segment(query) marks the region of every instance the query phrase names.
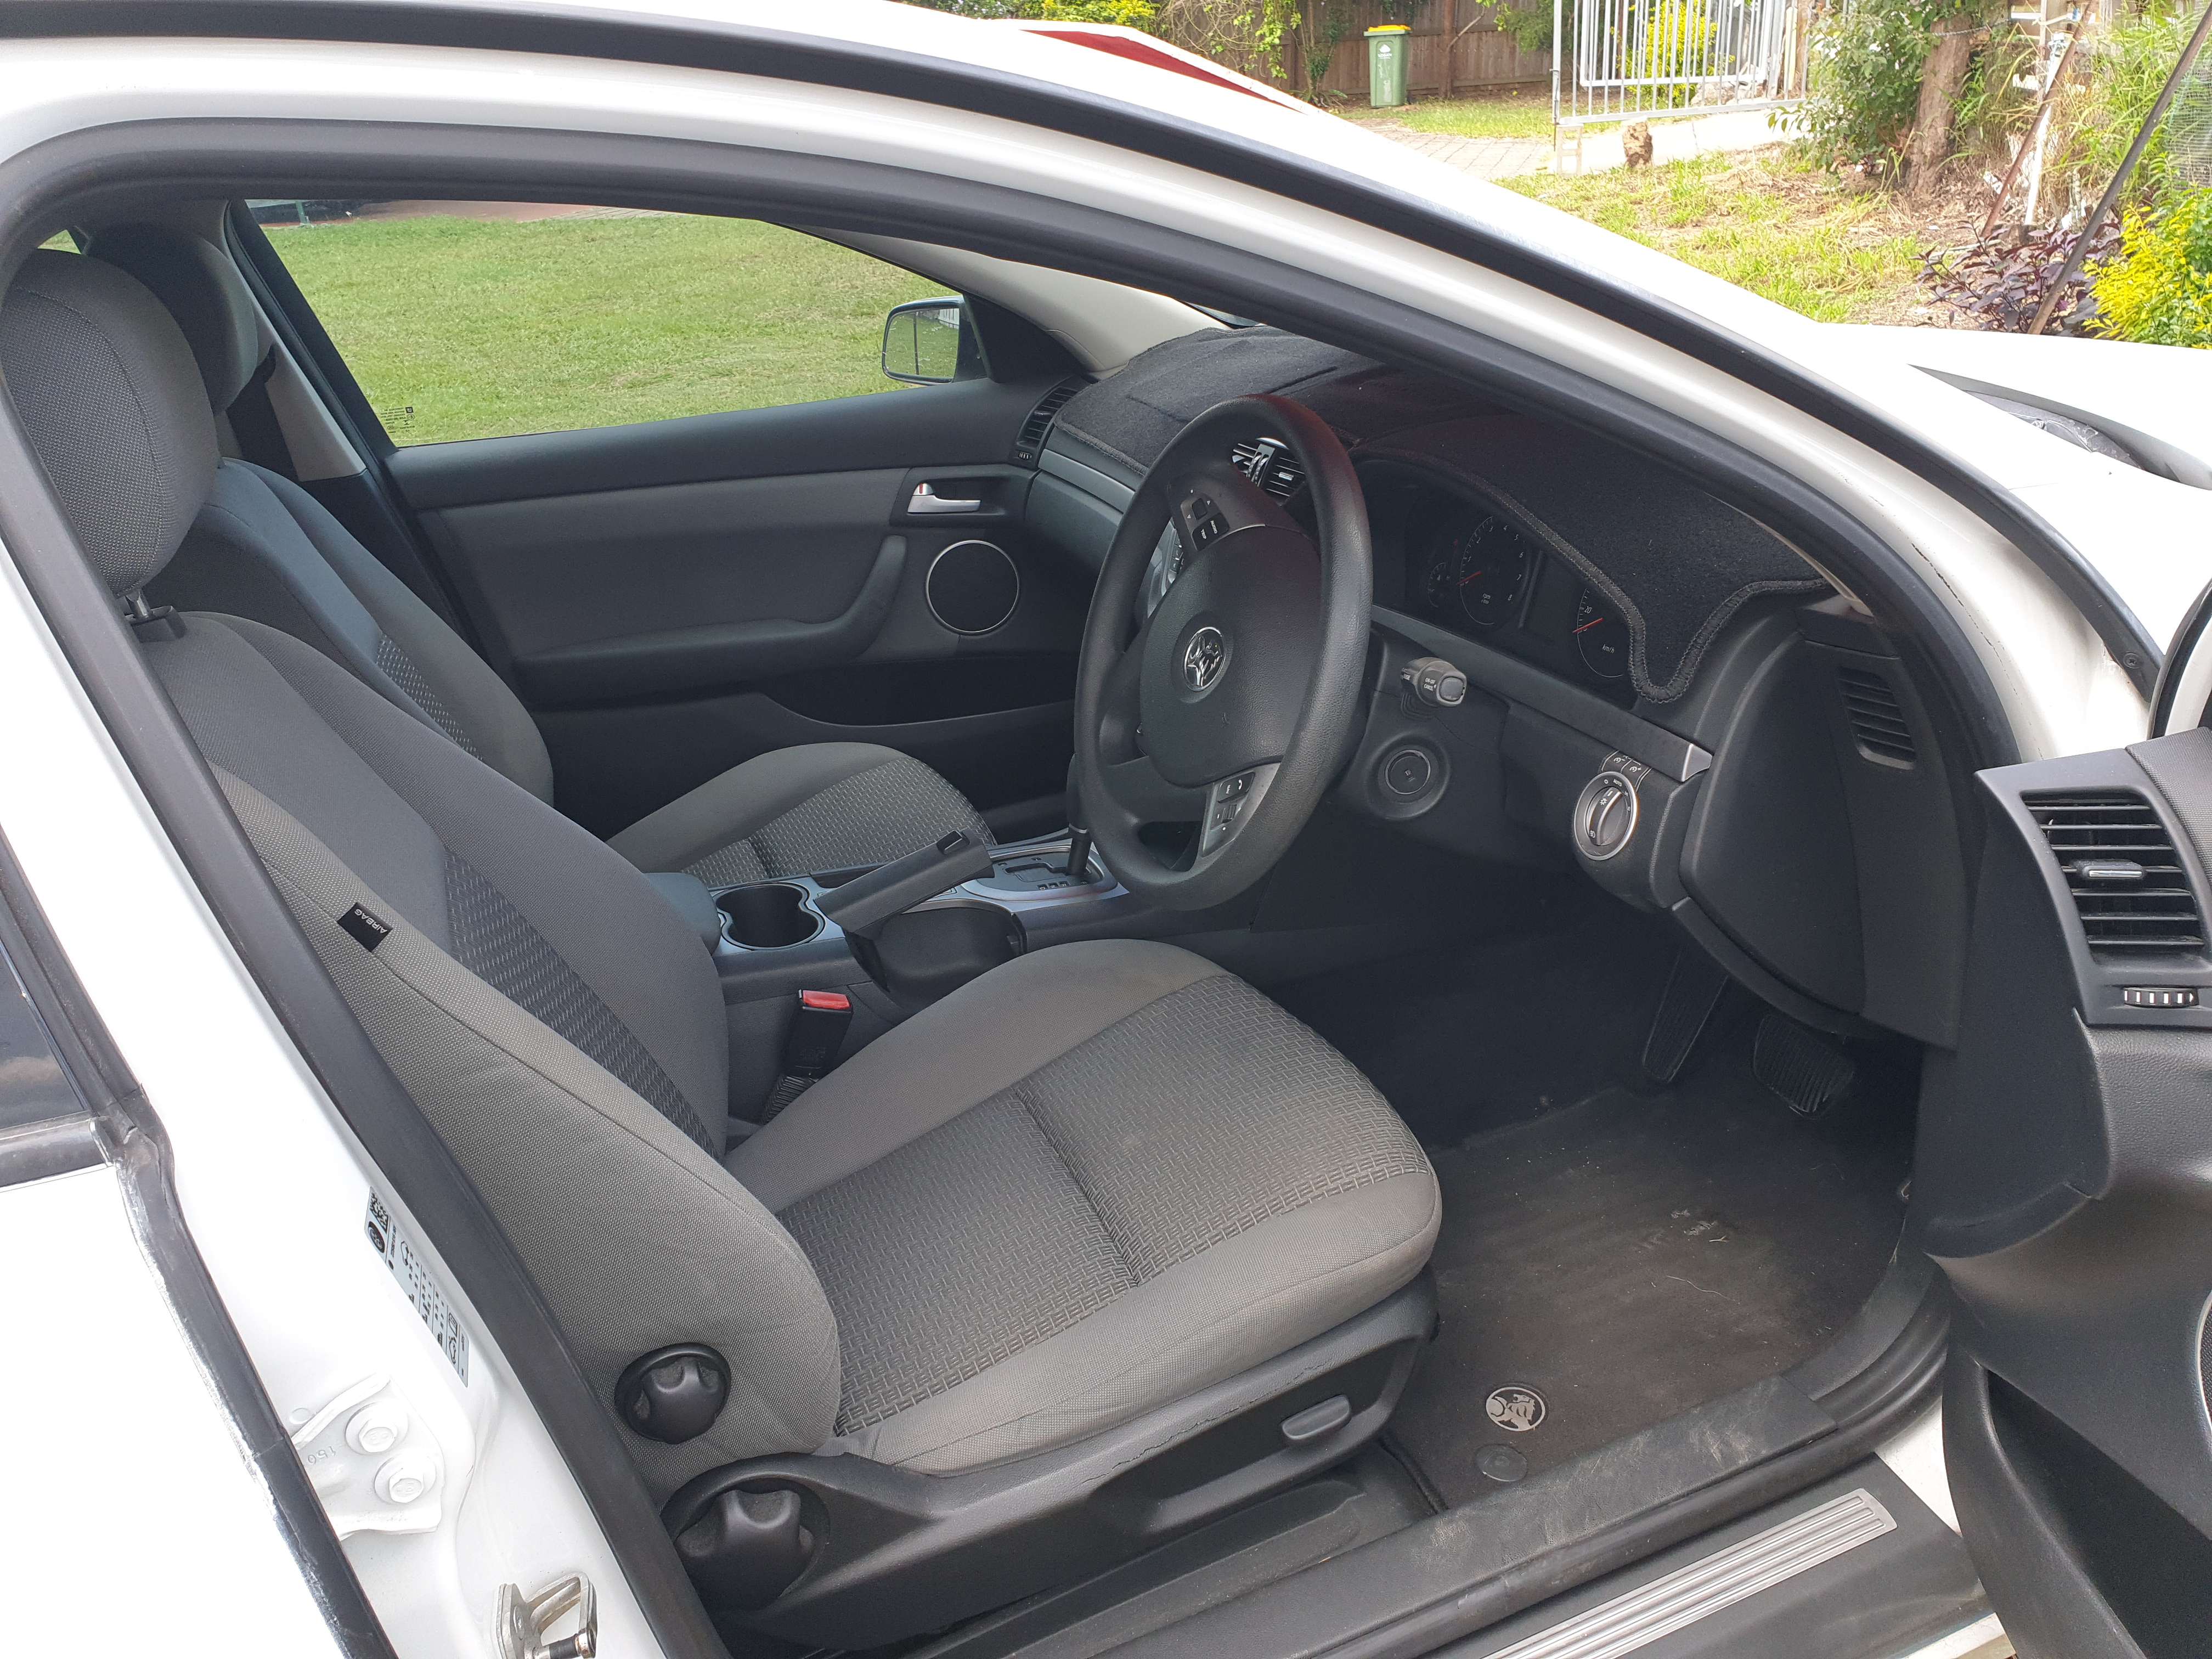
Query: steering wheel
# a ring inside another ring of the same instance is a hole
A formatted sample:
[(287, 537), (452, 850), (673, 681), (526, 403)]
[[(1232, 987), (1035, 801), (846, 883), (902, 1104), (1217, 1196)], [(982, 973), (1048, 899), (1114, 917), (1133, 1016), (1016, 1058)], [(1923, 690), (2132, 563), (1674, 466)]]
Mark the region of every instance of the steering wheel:
[[(1074, 779), (1093, 838), (1115, 874), (1134, 896), (1158, 908), (1190, 910), (1224, 902), (1251, 885), (1284, 854), (1340, 768), (1352, 735), (1370, 626), (1372, 552), (1363, 490), (1344, 447), (1320, 416), (1290, 399), (1266, 394), (1226, 400), (1194, 418), (1159, 455), (1126, 512), (1098, 579), (1085, 624), (1075, 696)], [(1310, 536), (1253, 477), (1280, 466), (1285, 454), (1304, 471), (1318, 536)], [(1196, 847), (1170, 856), (1139, 836), (1147, 823), (1199, 822)]]

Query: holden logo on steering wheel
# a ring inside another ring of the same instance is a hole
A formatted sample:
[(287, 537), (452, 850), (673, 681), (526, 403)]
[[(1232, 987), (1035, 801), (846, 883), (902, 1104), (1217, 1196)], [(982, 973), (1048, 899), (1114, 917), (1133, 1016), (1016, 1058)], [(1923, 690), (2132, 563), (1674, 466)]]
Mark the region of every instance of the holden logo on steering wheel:
[(1187, 689), (1196, 693), (1206, 692), (1218, 680), (1225, 666), (1228, 653), (1228, 641), (1220, 629), (1210, 625), (1199, 629), (1186, 643), (1182, 658), (1182, 675)]

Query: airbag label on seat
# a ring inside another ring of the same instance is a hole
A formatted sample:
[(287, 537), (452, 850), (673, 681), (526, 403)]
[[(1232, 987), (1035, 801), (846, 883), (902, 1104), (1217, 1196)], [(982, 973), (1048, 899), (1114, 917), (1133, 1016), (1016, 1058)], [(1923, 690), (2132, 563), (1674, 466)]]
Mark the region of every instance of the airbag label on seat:
[(374, 1188), (369, 1194), (365, 1228), (368, 1239), (380, 1255), (464, 1383), (468, 1381), (470, 1346), (467, 1336), (431, 1275), (425, 1262), (417, 1255)]

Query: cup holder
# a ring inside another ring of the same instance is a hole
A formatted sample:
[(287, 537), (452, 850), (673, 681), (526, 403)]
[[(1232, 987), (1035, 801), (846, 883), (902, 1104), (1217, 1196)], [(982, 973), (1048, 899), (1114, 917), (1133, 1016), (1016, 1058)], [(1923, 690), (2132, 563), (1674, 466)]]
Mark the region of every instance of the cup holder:
[(804, 906), (805, 889), (786, 883), (767, 883), (733, 889), (720, 895), (715, 903), (725, 917), (725, 932), (734, 944), (755, 949), (781, 948), (798, 945), (814, 938), (824, 925), (821, 917)]

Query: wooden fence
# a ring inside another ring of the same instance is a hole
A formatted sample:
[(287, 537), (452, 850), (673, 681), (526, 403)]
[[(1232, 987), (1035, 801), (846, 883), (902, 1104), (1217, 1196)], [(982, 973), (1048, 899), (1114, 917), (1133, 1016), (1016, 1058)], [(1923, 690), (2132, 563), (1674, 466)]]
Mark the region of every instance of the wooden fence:
[[(1526, 52), (1493, 21), (1497, 8), (1477, 0), (1427, 0), (1410, 21), (1408, 89), (1413, 96), (1435, 98), (1488, 88), (1541, 85), (1548, 96), (1550, 52)], [(1364, 104), (1369, 94), (1367, 26), (1392, 21), (1374, 0), (1339, 1), (1339, 15), (1349, 14), (1352, 33), (1336, 46), (1321, 89)], [(1309, 91), (1303, 46), (1328, 23), (1328, 0), (1308, 0), (1304, 23), (1285, 52), (1289, 90)]]

